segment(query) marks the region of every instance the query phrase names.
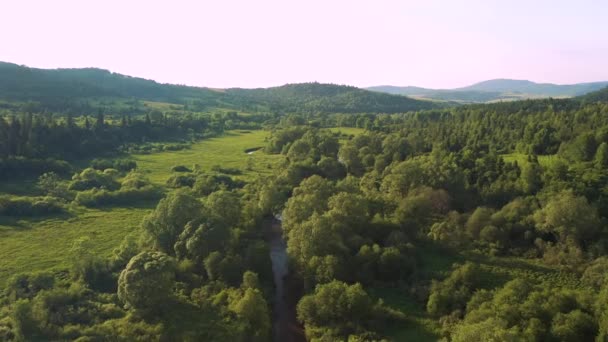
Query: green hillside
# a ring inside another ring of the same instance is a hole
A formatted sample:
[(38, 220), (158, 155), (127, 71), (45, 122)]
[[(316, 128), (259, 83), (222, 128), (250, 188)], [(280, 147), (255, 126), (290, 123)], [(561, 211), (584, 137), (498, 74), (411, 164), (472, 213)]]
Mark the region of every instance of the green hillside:
[(394, 113), (430, 109), (437, 107), (434, 103), (374, 92), (348, 86), (315, 83), (293, 84), (263, 89), (231, 89), (221, 90), (197, 87), (162, 84), (150, 80), (118, 74), (105, 70), (92, 68), (78, 69), (55, 69), (51, 70), (30, 68), (8, 63), (0, 63), (0, 100), (4, 101), (3, 107), (21, 106), (25, 103), (36, 110), (66, 111), (70, 109), (76, 113), (111, 107), (127, 102), (125, 112), (136, 112), (139, 105), (137, 101), (151, 101), (187, 105), (197, 110), (205, 110), (211, 108), (223, 108), (253, 112), (278, 112), (375, 113)]

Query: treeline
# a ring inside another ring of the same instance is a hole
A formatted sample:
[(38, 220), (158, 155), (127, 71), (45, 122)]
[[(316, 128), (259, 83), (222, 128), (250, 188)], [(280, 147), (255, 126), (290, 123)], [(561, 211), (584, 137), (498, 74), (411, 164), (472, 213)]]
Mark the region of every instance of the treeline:
[[(76, 160), (95, 156), (114, 155), (120, 151), (144, 153), (154, 151), (182, 148), (193, 141), (211, 135), (220, 134), (226, 129), (249, 129), (258, 128), (270, 117), (262, 116), (241, 116), (235, 112), (213, 115), (192, 114), (178, 115), (170, 115), (157, 111), (152, 111), (141, 117), (125, 116), (107, 116), (100, 112), (93, 118), (88, 117), (58, 116), (26, 113), (18, 115), (0, 116), (0, 175), (6, 178), (29, 176), (37, 176), (45, 172), (64, 174), (71, 172), (70, 165), (62, 160)], [(174, 144), (149, 144), (153, 141), (168, 141), (182, 142), (182, 146)]]

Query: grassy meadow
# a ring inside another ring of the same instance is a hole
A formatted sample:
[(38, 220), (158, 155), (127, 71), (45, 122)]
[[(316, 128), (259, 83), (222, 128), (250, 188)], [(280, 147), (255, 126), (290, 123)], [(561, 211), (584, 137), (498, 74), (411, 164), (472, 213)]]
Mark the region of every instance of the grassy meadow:
[[(155, 207), (155, 203), (149, 203), (135, 207), (112, 207), (97, 209), (70, 206), (67, 214), (41, 218), (20, 218), (0, 217), (0, 288), (11, 275), (22, 272), (47, 270), (60, 271), (66, 269), (69, 264), (69, 250), (74, 240), (84, 236), (91, 238), (94, 243), (95, 252), (101, 255), (109, 255), (128, 233), (138, 228), (143, 217)], [(143, 155), (128, 156), (136, 161), (139, 169), (154, 183), (162, 186), (172, 174), (171, 168), (176, 165), (184, 165), (190, 168), (194, 164), (198, 164), (203, 171), (210, 171), (213, 166), (218, 165), (224, 168), (239, 168), (244, 173), (236, 178), (250, 179), (256, 174), (270, 174), (272, 170), (283, 158), (279, 155), (268, 155), (259, 150), (249, 155), (244, 150), (264, 146), (268, 131), (231, 131), (222, 136), (197, 142), (190, 149)], [(0, 186), (0, 195), (21, 196), (32, 196), (37, 194), (34, 180), (22, 180)]]
[[(215, 166), (220, 166), (224, 168), (239, 168), (243, 173), (239, 178), (248, 179), (257, 174), (271, 174), (274, 167), (284, 158), (279, 155), (268, 155), (259, 150), (248, 155), (244, 150), (265, 146), (265, 140), (270, 133), (266, 131), (259, 130), (257, 131), (230, 131), (220, 137), (206, 139), (193, 144), (191, 148), (179, 151), (139, 155), (134, 155), (130, 157), (137, 162), (138, 168), (143, 173), (153, 182), (160, 185), (164, 185), (167, 179), (172, 175), (171, 168), (178, 165), (183, 165), (191, 169), (196, 163), (202, 171), (209, 172)], [(246, 169), (251, 166), (250, 170)]]

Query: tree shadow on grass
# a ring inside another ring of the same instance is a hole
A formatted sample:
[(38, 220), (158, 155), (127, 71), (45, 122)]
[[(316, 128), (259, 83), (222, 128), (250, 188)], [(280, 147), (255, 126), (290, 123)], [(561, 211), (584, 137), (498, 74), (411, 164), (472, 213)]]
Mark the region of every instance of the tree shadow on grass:
[(137, 201), (128, 205), (116, 204), (112, 205), (112, 204), (94, 207), (89, 207), (89, 209), (93, 209), (98, 210), (104, 212), (110, 212), (113, 210), (118, 208), (123, 209), (155, 209), (160, 199), (156, 200), (144, 201)]
[(65, 212), (59, 213), (40, 216), (6, 216), (0, 215), (0, 226), (5, 226), (7, 231), (8, 228), (18, 229), (20, 230), (31, 229), (34, 224), (42, 222), (49, 220), (60, 220), (65, 221), (75, 217), (73, 213), (67, 211), (63, 211)]

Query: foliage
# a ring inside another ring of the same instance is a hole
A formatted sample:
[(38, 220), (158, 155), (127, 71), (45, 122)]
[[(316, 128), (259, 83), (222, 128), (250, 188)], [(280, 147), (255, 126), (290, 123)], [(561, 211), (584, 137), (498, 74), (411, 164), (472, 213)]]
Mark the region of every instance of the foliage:
[(355, 339), (359, 336), (378, 336), (388, 318), (381, 303), (374, 303), (360, 284), (349, 285), (338, 281), (333, 281), (326, 284), (317, 286), (313, 294), (303, 297), (297, 307), (298, 319), (305, 324), (307, 338), (314, 340), (324, 340), (328, 338), (342, 340), (349, 339)]
[(175, 268), (175, 263), (172, 258), (161, 252), (142, 252), (131, 259), (124, 270), (122, 271), (118, 280), (118, 297), (126, 306), (147, 314), (162, 312), (170, 297), (173, 283)]
[(38, 198), (12, 198), (4, 196), (0, 196), (0, 215), (6, 216), (29, 217), (47, 216), (64, 212), (64, 207), (55, 199), (50, 197)]
[(201, 203), (187, 193), (178, 191), (173, 193), (168, 194), (165, 198), (161, 199), (156, 208), (152, 213), (143, 219), (142, 226), (152, 240), (153, 245), (166, 253), (173, 254), (173, 246), (184, 229), (187, 223), (201, 216), (202, 207)]

